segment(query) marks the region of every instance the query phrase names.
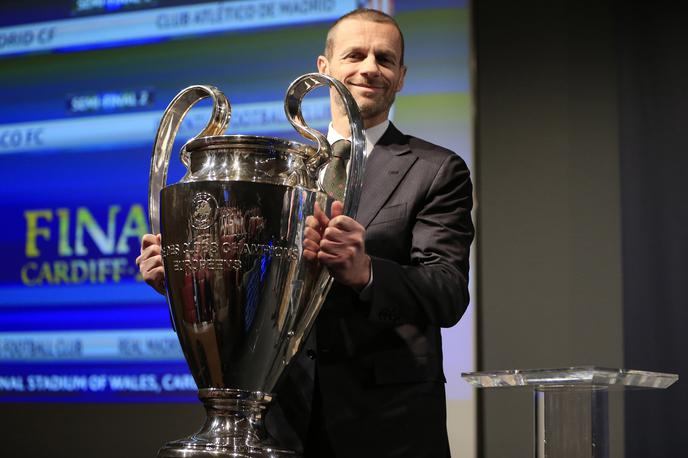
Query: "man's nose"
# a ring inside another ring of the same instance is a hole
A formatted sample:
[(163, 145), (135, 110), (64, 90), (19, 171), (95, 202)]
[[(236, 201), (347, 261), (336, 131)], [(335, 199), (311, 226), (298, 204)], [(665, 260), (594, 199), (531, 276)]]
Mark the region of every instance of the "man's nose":
[(380, 74), (379, 65), (374, 55), (368, 55), (361, 63), (360, 72), (363, 74), (377, 76)]

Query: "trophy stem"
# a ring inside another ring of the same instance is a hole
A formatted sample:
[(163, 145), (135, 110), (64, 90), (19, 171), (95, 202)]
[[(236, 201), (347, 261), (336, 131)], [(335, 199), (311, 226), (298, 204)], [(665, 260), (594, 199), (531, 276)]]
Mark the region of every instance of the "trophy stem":
[(270, 394), (231, 389), (199, 389), (199, 397), (206, 409), (206, 421), (202, 428), (190, 437), (168, 443), (159, 450), (157, 458), (218, 458), (222, 457), (243, 458), (297, 458), (294, 452), (276, 447), (271, 442), (263, 424), (265, 411), (271, 399)]

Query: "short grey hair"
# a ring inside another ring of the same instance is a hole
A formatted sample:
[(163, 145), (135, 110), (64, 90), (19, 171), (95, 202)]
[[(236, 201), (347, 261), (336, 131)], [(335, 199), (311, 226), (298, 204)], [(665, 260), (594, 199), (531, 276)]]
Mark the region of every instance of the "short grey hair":
[(401, 46), (400, 66), (403, 66), (404, 62), (404, 36), (396, 20), (391, 16), (378, 10), (365, 8), (359, 8), (361, 9), (356, 9), (342, 16), (332, 25), (328, 31), (326, 39), (324, 54), (328, 59), (331, 59), (332, 55), (334, 36), (334, 32), (338, 25), (345, 20), (350, 19), (356, 19), (365, 20), (378, 23), (390, 24), (394, 26), (399, 33)]

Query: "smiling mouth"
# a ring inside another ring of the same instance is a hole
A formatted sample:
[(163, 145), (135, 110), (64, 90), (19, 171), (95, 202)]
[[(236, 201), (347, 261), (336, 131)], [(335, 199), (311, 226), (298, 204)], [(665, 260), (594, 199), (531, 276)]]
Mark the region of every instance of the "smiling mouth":
[(371, 85), (363, 83), (349, 83), (353, 86), (363, 89), (371, 90), (376, 91), (381, 91), (385, 89), (384, 86), (381, 86)]

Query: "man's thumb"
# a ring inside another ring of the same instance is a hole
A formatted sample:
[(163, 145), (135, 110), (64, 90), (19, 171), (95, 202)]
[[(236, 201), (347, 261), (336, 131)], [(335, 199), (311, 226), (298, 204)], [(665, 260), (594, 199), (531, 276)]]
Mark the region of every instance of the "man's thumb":
[(331, 209), (331, 219), (341, 215), (343, 214), (343, 204), (342, 202), (337, 200), (333, 202)]

